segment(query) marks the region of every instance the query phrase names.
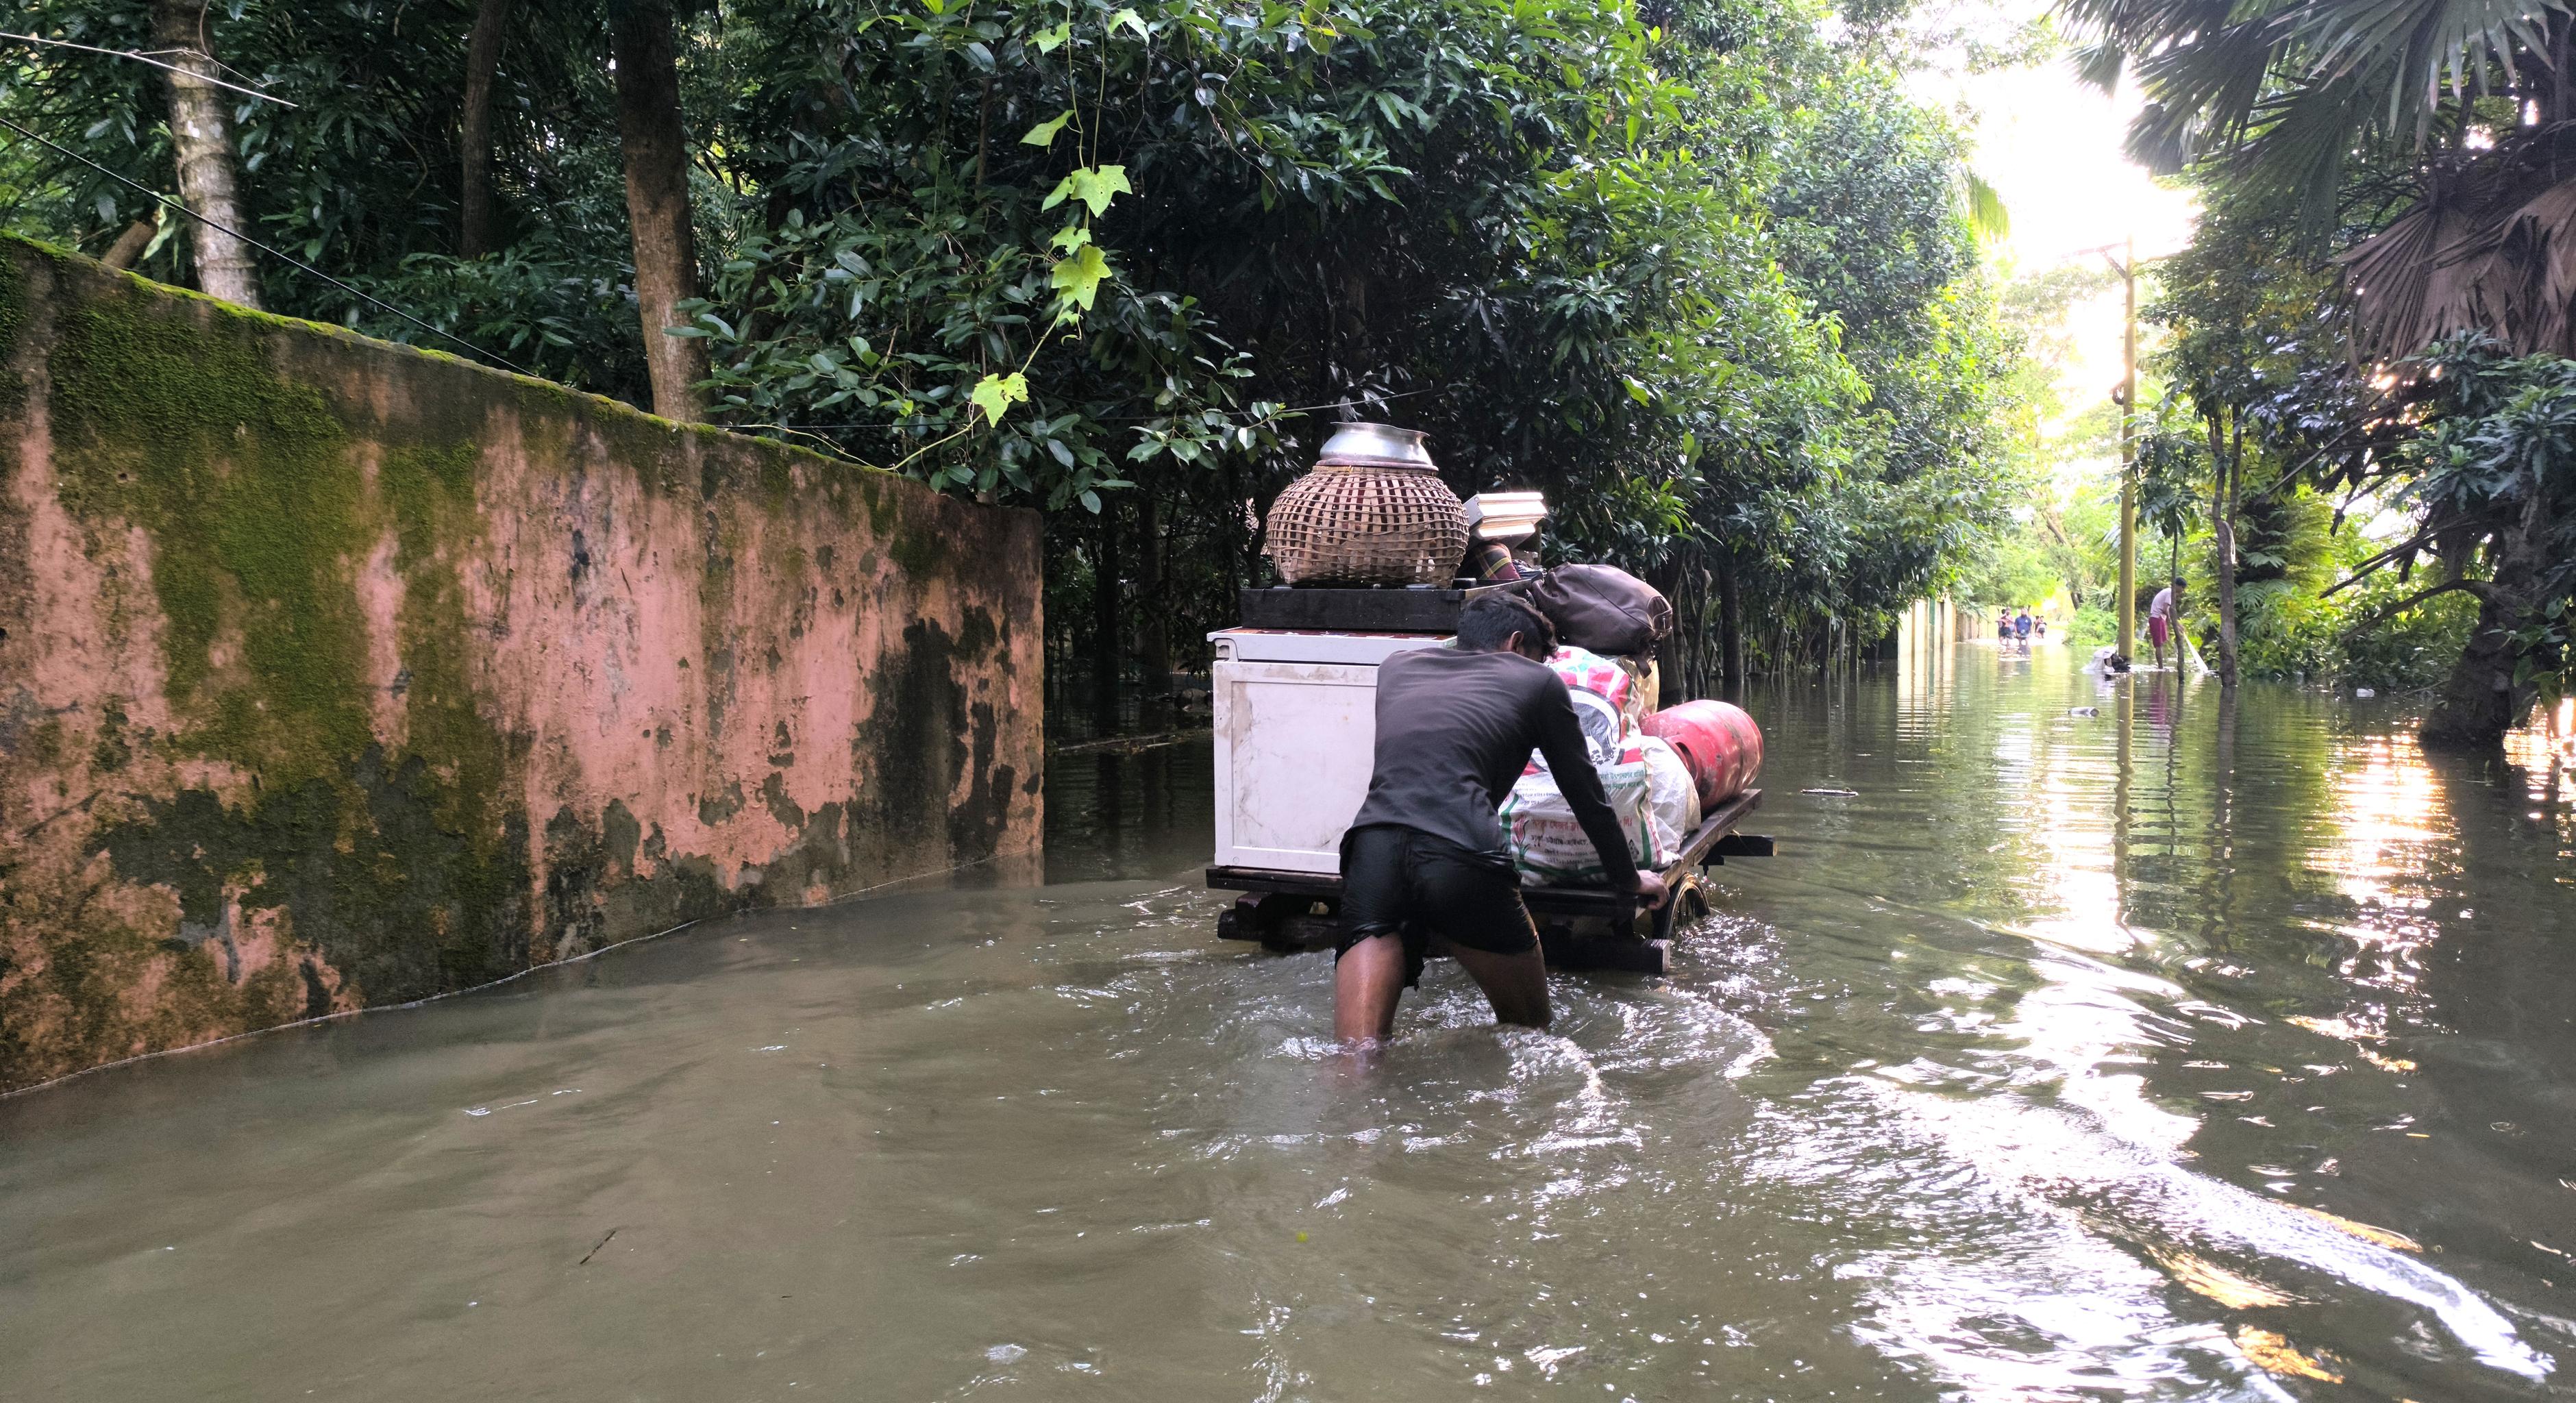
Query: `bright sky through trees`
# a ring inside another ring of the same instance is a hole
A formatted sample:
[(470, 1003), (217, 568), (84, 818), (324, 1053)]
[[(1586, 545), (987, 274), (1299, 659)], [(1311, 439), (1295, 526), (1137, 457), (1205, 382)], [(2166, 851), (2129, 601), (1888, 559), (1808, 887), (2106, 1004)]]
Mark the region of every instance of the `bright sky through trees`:
[[(1927, 98), (1963, 109), (1972, 118), (1975, 168), (1998, 190), (2011, 216), (2011, 231), (2002, 252), (2009, 272), (2029, 276), (2066, 262), (2077, 252), (2135, 237), (2142, 259), (2172, 253), (2189, 241), (2195, 201), (2185, 190), (2164, 188), (2123, 154), (2123, 135), (2139, 104), (2133, 87), (2110, 96), (2079, 80), (2063, 53), (2031, 66), (1978, 73), (1923, 71), (1915, 79)], [(2117, 284), (2070, 310), (2067, 329), (2074, 354), (2059, 366), (2060, 394), (2070, 416), (2098, 407), (2119, 378), (2121, 300)], [(1998, 0), (1995, 19), (2006, 24), (2037, 18), (2049, 10), (2048, 0)]]

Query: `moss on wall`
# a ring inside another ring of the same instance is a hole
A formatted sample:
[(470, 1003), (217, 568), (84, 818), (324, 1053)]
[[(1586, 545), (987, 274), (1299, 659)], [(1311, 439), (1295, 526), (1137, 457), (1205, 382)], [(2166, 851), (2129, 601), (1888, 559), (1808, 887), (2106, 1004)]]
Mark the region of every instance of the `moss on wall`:
[[(384, 448), (370, 483), (366, 447), (323, 391), (277, 373), (267, 325), (124, 285), (61, 310), (49, 356), (57, 497), (89, 529), (92, 554), (116, 554), (131, 526), (149, 537), (148, 567), (174, 732), (149, 739), (172, 753), (231, 763), (255, 778), (252, 797), (229, 805), (204, 788), (143, 800), (132, 815), (101, 825), (97, 840), (122, 877), (177, 892), (180, 936), (149, 940), (113, 922), (57, 946), (49, 978), (68, 996), (85, 983), (136, 977), (137, 962), (155, 956), (166, 1028), (249, 1026), (327, 1011), (327, 1004), (405, 1000), (496, 978), (527, 966), (527, 824), (506, 797), (513, 750), (473, 692), (461, 643), (469, 631), (455, 557), (481, 534), (473, 442)], [(356, 573), (388, 527), (402, 584), (395, 677), (372, 679)], [(289, 979), (290, 960), (242, 976), (232, 921), (255, 922), (312, 966)], [(104, 773), (132, 757), (125, 710), (112, 701), (102, 714), (91, 760)], [(407, 725), (395, 752), (373, 733), (372, 687), (400, 696)], [(156, 1041), (167, 1029), (149, 1025), (120, 1035)]]
[(15, 348), (18, 336), (23, 332), (26, 315), (25, 271), (17, 257), (0, 255), (0, 359)]
[[(881, 860), (897, 866), (934, 852), (993, 852), (1007, 823), (1021, 769), (996, 752), (997, 715), (990, 699), (978, 697), (955, 640), (938, 620), (916, 620), (905, 626), (900, 650), (887, 656), (873, 679), (875, 703), (864, 739), (870, 752), (880, 757), (873, 804), (861, 817), (861, 836), (883, 844)], [(999, 637), (988, 614), (978, 608), (967, 612), (966, 632)], [(967, 790), (962, 800), (927, 812), (913, 797), (923, 794), (955, 795), (961, 783)]]
[[(16, 354), (26, 330), (28, 314), (27, 271), (5, 245), (0, 245), (0, 422), (17, 421), (23, 414), (27, 380), (16, 368)], [(0, 446), (0, 467), (14, 460), (17, 435), (12, 432)]]
[(476, 694), (459, 641), (471, 630), (458, 564), (484, 532), (485, 519), (474, 494), (478, 451), (470, 442), (445, 447), (388, 450), (377, 471), (380, 489), (396, 524), (395, 570), (406, 580), (396, 636), (403, 669), (388, 685), (404, 700), (405, 748), (425, 763), (424, 775), (434, 781), (434, 810), (444, 831), (465, 835), (481, 857), (488, 861), (504, 838), (510, 816), (506, 790), (515, 761), (524, 757), (524, 741), (514, 745), (489, 721), (490, 701)]
[[(58, 915), (79, 925), (81, 939), (52, 942), (40, 963), (0, 960), (0, 974), (11, 975), (0, 995), (0, 1090), (12, 1089), (142, 1051), (184, 1045), (249, 1028), (270, 1027), (302, 1017), (310, 1001), (297, 961), (290, 958), (243, 970), (236, 945), (231, 969), (222, 957), (236, 934), (228, 924), (199, 938), (216, 948), (202, 951), (173, 935), (167, 919), (144, 919), (115, 901), (83, 900)], [(133, 998), (135, 989), (152, 988), (150, 1000)]]
[(64, 312), (51, 358), (55, 469), (65, 507), (104, 533), (123, 522), (141, 527), (153, 537), (152, 582), (160, 612), (169, 701), (190, 723), (177, 741), (203, 755), (241, 765), (277, 788), (335, 774), (370, 742), (365, 694), (350, 684), (364, 675), (364, 633), (350, 577), (371, 536), (360, 471), (345, 430), (317, 390), (287, 383), (272, 372), (254, 328), (199, 318), (192, 309), (122, 290)]
[[(513, 815), (496, 842), (480, 842), (440, 821), (454, 798), (418, 755), (392, 762), (380, 747), (370, 747), (342, 772), (265, 793), (257, 804), (227, 807), (205, 790), (184, 790), (102, 830), (101, 840), (122, 876), (173, 888), (180, 901), (180, 943), (200, 948), (221, 936), (228, 909), (280, 915), (279, 934), (318, 954), (339, 979), (350, 1003), (398, 1002), (488, 981), (527, 967), (527, 832)], [(360, 795), (366, 822), (347, 823), (345, 796)]]

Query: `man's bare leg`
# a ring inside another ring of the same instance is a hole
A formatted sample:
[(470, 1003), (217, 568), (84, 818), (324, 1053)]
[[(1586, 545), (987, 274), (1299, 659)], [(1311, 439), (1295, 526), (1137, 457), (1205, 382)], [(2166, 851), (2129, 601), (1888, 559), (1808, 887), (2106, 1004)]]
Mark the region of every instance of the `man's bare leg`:
[(1544, 1029), (1552, 1019), (1543, 951), (1536, 946), (1519, 954), (1500, 954), (1453, 945), (1449, 952), (1481, 987), (1499, 1022)]
[(1335, 970), (1335, 1035), (1343, 1044), (1388, 1039), (1403, 990), (1406, 964), (1402, 938), (1394, 934), (1379, 934), (1360, 940), (1337, 959)]

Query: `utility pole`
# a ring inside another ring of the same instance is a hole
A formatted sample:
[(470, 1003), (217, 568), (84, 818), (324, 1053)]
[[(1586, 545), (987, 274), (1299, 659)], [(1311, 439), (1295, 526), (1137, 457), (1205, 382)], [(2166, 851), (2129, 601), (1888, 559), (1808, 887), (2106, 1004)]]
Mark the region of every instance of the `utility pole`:
[(2120, 410), (2120, 512), (2116, 650), (2124, 659), (2133, 655), (2135, 634), (2137, 488), (2136, 484), (2137, 310), (2137, 262), (2133, 235), (2125, 245), (2125, 259), (2113, 259), (2106, 248), (2103, 255), (2123, 280), (2125, 292), (2124, 329), (2124, 375), (2117, 397)]

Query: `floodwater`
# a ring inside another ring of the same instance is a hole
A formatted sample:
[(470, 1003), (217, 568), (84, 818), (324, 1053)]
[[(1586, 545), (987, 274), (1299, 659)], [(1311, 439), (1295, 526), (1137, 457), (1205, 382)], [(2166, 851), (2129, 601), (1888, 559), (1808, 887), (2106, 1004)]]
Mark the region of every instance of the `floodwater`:
[(701, 927), (475, 995), (117, 1069), (0, 1103), (0, 1392), (12, 1399), (1943, 1399), (2410, 1398), (2422, 1403), (2576, 1395), (2576, 805), (2538, 746), (2498, 763), (2423, 757), (2395, 704), (2143, 676), (2104, 690), (2052, 648), (2027, 661), (1968, 646), (1840, 682), (1757, 694), (1773, 748), (1761, 815), (1782, 855), (1720, 869), (1718, 914), (1685, 936), (1671, 977), (1560, 976), (1556, 1031), (1498, 1033), (1454, 966), (1435, 963), (1382, 1070), (1351, 1076), (1327, 1052), (1328, 956), (1272, 956), (1211, 938), (1219, 902), (1192, 882), (1208, 841), (1205, 749), (1062, 763), (1048, 884), (918, 891)]

